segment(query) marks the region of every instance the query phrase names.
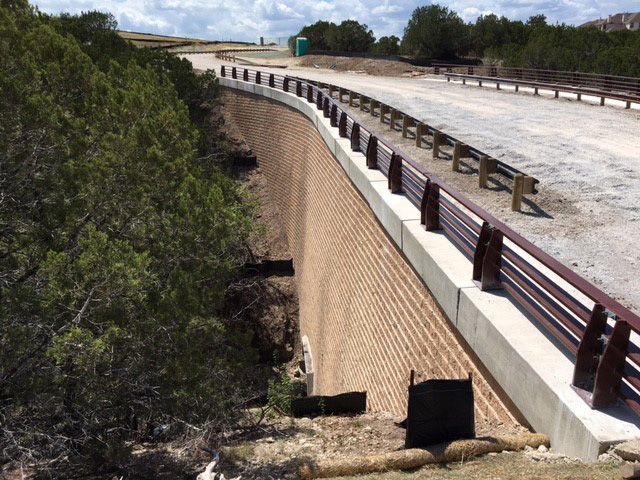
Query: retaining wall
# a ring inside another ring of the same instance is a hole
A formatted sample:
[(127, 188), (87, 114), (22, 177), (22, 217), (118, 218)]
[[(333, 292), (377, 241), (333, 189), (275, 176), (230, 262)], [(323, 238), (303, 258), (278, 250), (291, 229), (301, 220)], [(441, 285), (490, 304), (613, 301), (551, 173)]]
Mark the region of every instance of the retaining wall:
[(330, 395), (355, 390), (368, 390), (370, 409), (405, 414), (409, 371), (413, 369), (429, 378), (466, 378), (469, 373), (473, 374), (477, 417), (481, 421), (514, 423), (513, 417), (480, 371), (427, 289), (405, 260), (338, 163), (313, 123), (301, 113), (280, 103), (251, 94), (227, 89), (225, 93), (225, 107), (257, 157), (261, 169), (267, 178), (270, 191), (280, 209), (296, 270), (300, 308), (300, 332), (309, 338), (314, 364), (314, 393)]
[(379, 171), (367, 169), (363, 154), (350, 151), (350, 141), (340, 138), (315, 105), (284, 91), (221, 77), (227, 109), (257, 157), (276, 202), (280, 206), (296, 268), (300, 303), (301, 334), (307, 336), (314, 369), (314, 393), (331, 394), (352, 390), (368, 390), (370, 409), (405, 413), (408, 370), (414, 368), (429, 378), (461, 378), (473, 373), (478, 421), (512, 423), (519, 412), (535, 430), (550, 436), (552, 446), (561, 452), (593, 461), (612, 444), (640, 436), (638, 418), (625, 404), (594, 411), (569, 387), (574, 364), (561, 345), (503, 291), (482, 292), (471, 281), (471, 263), (441, 231), (426, 232), (420, 224), (420, 213), (404, 195), (389, 193), (386, 177)]

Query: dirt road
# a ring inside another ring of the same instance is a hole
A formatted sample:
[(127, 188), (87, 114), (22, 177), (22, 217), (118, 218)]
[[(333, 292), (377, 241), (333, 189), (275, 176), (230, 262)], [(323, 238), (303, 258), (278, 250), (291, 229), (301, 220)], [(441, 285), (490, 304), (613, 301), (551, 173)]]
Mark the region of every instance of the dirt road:
[[(640, 312), (640, 254), (635, 242), (640, 235), (640, 110), (598, 106), (587, 102), (551, 98), (445, 82), (443, 77), (429, 76), (414, 78), (382, 77), (298, 67), (291, 61), (288, 68), (270, 70), (279, 74), (287, 73), (347, 87), (378, 99), (444, 131), (496, 158), (503, 160), (540, 180), (539, 195), (530, 198), (536, 204), (523, 213), (510, 213), (508, 193), (478, 190), (467, 174), (447, 179), (468, 196), (546, 251), (636, 312)], [(188, 56), (196, 69), (218, 68), (222, 63), (208, 55)], [(442, 167), (431, 164), (425, 159), (415, 158), (436, 172)]]

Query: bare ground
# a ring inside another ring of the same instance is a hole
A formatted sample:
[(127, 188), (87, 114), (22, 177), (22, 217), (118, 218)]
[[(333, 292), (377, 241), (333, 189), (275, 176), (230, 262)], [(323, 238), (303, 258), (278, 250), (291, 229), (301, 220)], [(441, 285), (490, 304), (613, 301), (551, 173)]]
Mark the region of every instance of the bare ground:
[[(395, 451), (403, 448), (405, 431), (396, 425), (398, 419), (387, 413), (369, 414), (347, 417), (286, 418), (273, 419), (269, 423), (270, 429), (260, 438), (226, 447), (223, 451), (223, 470), (226, 476), (242, 475), (242, 479), (297, 479), (296, 469), (301, 461), (346, 458)], [(492, 454), (455, 463), (431, 465), (410, 473), (393, 472), (356, 477), (364, 479), (457, 479), (478, 478), (509, 479), (605, 479), (616, 478), (617, 471), (623, 462), (612, 456), (605, 456), (596, 464), (587, 464), (551, 451), (542, 452), (533, 450), (526, 452)]]

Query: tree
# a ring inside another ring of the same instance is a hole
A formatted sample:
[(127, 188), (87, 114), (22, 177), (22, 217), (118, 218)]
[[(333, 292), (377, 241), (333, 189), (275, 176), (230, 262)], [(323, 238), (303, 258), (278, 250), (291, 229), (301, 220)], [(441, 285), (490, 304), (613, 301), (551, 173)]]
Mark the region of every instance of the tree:
[(398, 54), (399, 50), (399, 43), (400, 39), (396, 36), (392, 35), (390, 36), (384, 36), (379, 39), (374, 46), (374, 51), (378, 53), (389, 55), (394, 55)]
[(368, 29), (367, 24), (361, 24), (354, 20), (346, 20), (338, 25), (333, 25), (329, 27), (326, 33), (326, 37), (330, 50), (341, 52), (368, 52), (376, 41), (372, 31)]
[(305, 37), (309, 41), (309, 50), (331, 50), (328, 42), (327, 33), (331, 28), (335, 27), (334, 23), (323, 21), (319, 21), (313, 24), (303, 27), (297, 35), (290, 37), (289, 42), (289, 46), (292, 53), (295, 53), (295, 39), (298, 37)]
[(412, 16), (405, 28), (401, 46), (402, 51), (413, 56), (440, 59), (452, 59), (464, 53), (463, 48), (467, 43), (467, 28), (460, 17), (454, 12), (445, 7), (438, 5), (431, 5), (416, 8), (413, 12)]
[(37, 456), (106, 448), (137, 433), (140, 428), (175, 417), (189, 423), (221, 422), (233, 417), (256, 356), (249, 346), (249, 332), (218, 317), (228, 283), (238, 261), (238, 247), (249, 232), (251, 208), (236, 185), (218, 169), (214, 155), (199, 156), (200, 128), (190, 117), (198, 118), (178, 95), (189, 97), (195, 88), (206, 87), (191, 101), (214, 104), (219, 91), (212, 73), (201, 84), (189, 78), (181, 62), (160, 58), (139, 63), (133, 54), (129, 60), (102, 62), (103, 70), (82, 50), (92, 33), (82, 42), (54, 30), (62, 24), (34, 13), (27, 4), (16, 3), (0, 8), (0, 253), (0, 433), (3, 461), (27, 454)]

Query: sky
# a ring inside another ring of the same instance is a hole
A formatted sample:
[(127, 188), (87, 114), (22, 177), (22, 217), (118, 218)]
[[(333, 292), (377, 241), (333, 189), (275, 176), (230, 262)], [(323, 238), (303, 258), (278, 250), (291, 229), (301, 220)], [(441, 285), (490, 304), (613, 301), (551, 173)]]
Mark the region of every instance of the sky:
[[(347, 19), (352, 19), (368, 25), (377, 38), (387, 35), (401, 36), (414, 8), (432, 3), (412, 0), (58, 0), (31, 0), (41, 11), (52, 14), (66, 12), (73, 14), (83, 11), (95, 10), (111, 12), (117, 19), (121, 30), (179, 36), (209, 40), (228, 40), (257, 42), (261, 36), (269, 40), (296, 34), (303, 26), (322, 20), (338, 23)], [(542, 13), (547, 17), (549, 24), (557, 22), (576, 25), (611, 14), (640, 11), (640, 3), (636, 0), (614, 0), (606, 1), (584, 0), (496, 0), (492, 1), (474, 0), (442, 0), (437, 2), (455, 11), (467, 22), (474, 22), (479, 15), (492, 13), (505, 16), (513, 20), (525, 20), (531, 16)]]

